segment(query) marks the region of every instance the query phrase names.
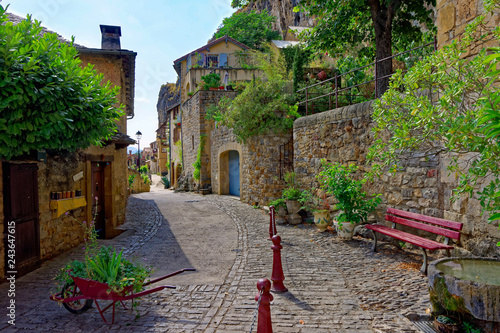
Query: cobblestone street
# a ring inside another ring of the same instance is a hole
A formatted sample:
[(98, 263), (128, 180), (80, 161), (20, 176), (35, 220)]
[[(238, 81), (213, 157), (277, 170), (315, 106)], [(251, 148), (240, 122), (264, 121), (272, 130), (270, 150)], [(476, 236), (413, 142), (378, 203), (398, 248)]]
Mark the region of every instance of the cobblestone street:
[[(201, 195), (160, 190), (131, 196), (128, 203), (126, 231), (113, 240), (100, 241), (124, 249), (125, 255), (145, 261), (158, 267), (155, 277), (185, 267), (195, 267), (197, 272), (177, 276), (160, 283), (176, 285), (178, 289), (168, 289), (143, 297), (139, 309), (140, 317), (136, 319), (134, 312), (118, 307), (114, 326), (105, 325), (94, 307), (82, 315), (73, 315), (49, 299), (53, 275), (65, 262), (82, 256), (81, 246), (44, 264), (41, 268), (16, 280), (16, 327), (8, 326), (5, 319), (6, 297), (1, 296), (0, 305), (3, 319), (0, 330), (7, 332), (89, 332), (112, 331), (135, 332), (250, 332), (255, 310), (256, 281), (261, 278), (270, 278), (272, 269), (272, 252), (268, 234), (269, 217), (264, 210), (253, 208), (231, 197), (212, 195)], [(418, 272), (421, 256), (387, 247), (379, 253), (371, 253), (371, 240), (359, 238), (349, 241), (340, 241), (331, 233), (319, 233), (313, 225), (296, 226), (278, 226), (278, 233), (282, 239), (282, 253), (285, 284), (289, 291), (282, 294), (275, 294), (271, 307), (274, 332), (418, 332), (404, 316), (413, 313), (423, 315), (429, 306), (426, 277)], [(0, 294), (5, 296), (9, 287), (5, 283), (0, 285)], [(183, 228), (178, 220), (183, 216), (191, 222)], [(204, 253), (197, 253), (197, 242), (206, 244), (200, 247)], [(211, 228), (203, 228), (205, 220)], [(220, 221), (215, 225), (209, 221)]]

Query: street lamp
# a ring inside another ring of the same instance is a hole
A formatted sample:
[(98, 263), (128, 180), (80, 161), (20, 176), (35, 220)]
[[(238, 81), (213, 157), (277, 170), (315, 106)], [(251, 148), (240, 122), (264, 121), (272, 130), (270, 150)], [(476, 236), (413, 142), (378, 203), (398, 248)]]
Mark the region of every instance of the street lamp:
[(136, 136), (138, 143), (138, 160), (137, 164), (140, 170), (141, 163), (140, 150), (140, 140), (142, 137), (142, 133), (139, 131), (137, 131)]

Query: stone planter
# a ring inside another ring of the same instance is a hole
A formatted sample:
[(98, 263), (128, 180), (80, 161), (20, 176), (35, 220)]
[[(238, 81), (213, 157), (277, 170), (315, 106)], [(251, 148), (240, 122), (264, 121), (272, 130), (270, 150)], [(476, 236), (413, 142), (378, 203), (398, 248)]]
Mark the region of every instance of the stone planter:
[(330, 212), (327, 210), (320, 210), (322, 211), (317, 211), (313, 213), (314, 217), (314, 222), (315, 224), (318, 228), (320, 232), (323, 232), (327, 230), (328, 226), (332, 224), (332, 221), (330, 216)]
[(294, 225), (296, 225), (302, 223), (302, 219), (300, 215), (297, 213), (300, 211), (301, 205), (299, 201), (295, 200), (286, 200), (287, 210), (290, 215), (289, 216), (289, 224)]
[(342, 222), (342, 225), (339, 225), (339, 222), (335, 221), (333, 223), (337, 232), (337, 234), (340, 239), (347, 240), (351, 240), (353, 236), (355, 227), (359, 224), (355, 223), (345, 222)]
[(429, 292), (434, 316), (443, 313), (450, 313), (462, 317), (480, 327), (485, 332), (500, 333), (500, 278), (498, 273), (500, 269), (500, 260), (492, 258), (443, 258), (430, 263), (428, 269)]
[(282, 225), (286, 223), (286, 219), (287, 211), (286, 207), (280, 206), (276, 209), (275, 213), (276, 212), (275, 218), (276, 224)]

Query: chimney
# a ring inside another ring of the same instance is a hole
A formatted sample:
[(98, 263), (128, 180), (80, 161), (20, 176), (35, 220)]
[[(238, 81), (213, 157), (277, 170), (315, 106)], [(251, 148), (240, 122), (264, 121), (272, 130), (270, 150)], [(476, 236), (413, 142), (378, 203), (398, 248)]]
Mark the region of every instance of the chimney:
[(100, 29), (102, 34), (102, 39), (101, 48), (104, 49), (118, 50), (121, 49), (120, 42), (121, 30), (121, 26), (100, 25)]

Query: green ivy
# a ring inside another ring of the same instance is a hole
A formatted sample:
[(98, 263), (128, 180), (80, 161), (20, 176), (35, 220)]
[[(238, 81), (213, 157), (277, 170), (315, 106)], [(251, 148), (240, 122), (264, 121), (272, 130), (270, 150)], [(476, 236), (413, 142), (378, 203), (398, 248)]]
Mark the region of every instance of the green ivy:
[(72, 46), (58, 40), (56, 34), (48, 33), (41, 35), (42, 29), (38, 21), (33, 22), (30, 17), (16, 25), (8, 21), (4, 8), (0, 5), (0, 158), (8, 159), (26, 154), (33, 150), (48, 149), (64, 149), (72, 151), (92, 145), (100, 145), (104, 141), (109, 139), (116, 130), (116, 120), (122, 115), (121, 108), (116, 108), (118, 88), (112, 88), (110, 82), (100, 85), (104, 75), (97, 73), (90, 65), (82, 68), (77, 49)]
[(193, 164), (194, 170), (193, 174), (193, 178), (198, 181), (200, 180), (201, 166), (201, 159), (204, 147), (205, 147), (206, 135), (201, 135), (200, 138), (200, 144), (198, 148), (196, 161)]

